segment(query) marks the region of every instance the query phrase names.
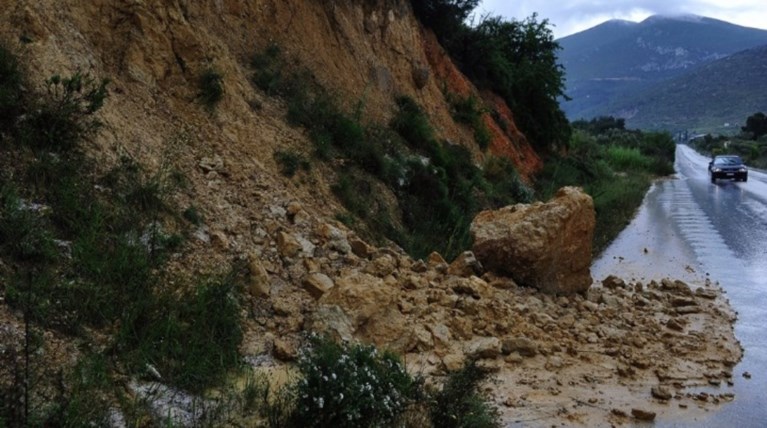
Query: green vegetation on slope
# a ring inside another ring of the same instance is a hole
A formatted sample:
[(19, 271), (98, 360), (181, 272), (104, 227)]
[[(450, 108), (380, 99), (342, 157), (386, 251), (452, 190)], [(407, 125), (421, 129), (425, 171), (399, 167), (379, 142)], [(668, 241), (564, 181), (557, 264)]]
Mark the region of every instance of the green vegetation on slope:
[(593, 197), (596, 213), (596, 227), (594, 239), (594, 253), (599, 254), (629, 222), (640, 205), (648, 188), (655, 177), (673, 173), (675, 145), (670, 135), (665, 133), (650, 133), (626, 130), (622, 119), (604, 117), (587, 121), (573, 122), (575, 131), (571, 140), (569, 152), (564, 156), (553, 158), (546, 165), (536, 186), (541, 199), (547, 199), (559, 188), (566, 185), (580, 186)]
[[(4, 353), (0, 371), (0, 426), (80, 426), (106, 424), (109, 403), (121, 400), (126, 392), (111, 379), (125, 375), (142, 376), (150, 369), (162, 374), (165, 383), (195, 392), (221, 383), (226, 373), (239, 365), (238, 348), (241, 340), (239, 290), (235, 276), (214, 277), (195, 282), (171, 275), (165, 268), (166, 259), (184, 244), (185, 223), (167, 200), (181, 177), (169, 168), (151, 175), (128, 156), (106, 173), (99, 173), (82, 148), (83, 140), (95, 136), (100, 126), (95, 114), (107, 99), (107, 81), (99, 81), (79, 72), (69, 77), (54, 76), (47, 80), (46, 93), (17, 95), (23, 82), (23, 74), (12, 53), (0, 47), (0, 88), (4, 111), (13, 115), (2, 122), (0, 151), (0, 255), (3, 261), (2, 280), (5, 302), (23, 315), (25, 327), (23, 347)], [(56, 331), (75, 342), (85, 343), (83, 357), (75, 367), (48, 367), (44, 361), (47, 331)], [(56, 383), (50, 370), (62, 370), (71, 381)]]
[[(46, 94), (22, 94), (23, 74), (14, 56), (0, 45), (0, 108), (12, 115), (0, 123), (0, 279), (4, 302), (23, 315), (23, 343), (0, 352), (0, 427), (105, 426), (120, 415), (129, 426), (173, 425), (177, 421), (170, 411), (165, 421), (152, 420), (147, 403), (126, 392), (129, 379), (148, 379), (196, 393), (202, 410), (194, 426), (238, 426), (245, 414), (273, 427), (389, 426), (394, 421), (412, 427), (426, 426), (432, 421), (455, 421), (438, 426), (497, 427), (500, 421), (480, 388), (486, 375), (469, 362), (465, 369), (449, 376), (445, 388), (425, 387), (422, 380), (409, 375), (399, 357), (362, 345), (349, 345), (317, 340), (299, 363), (300, 377), (278, 393), (270, 393), (269, 381), (251, 374), (242, 388), (231, 381), (230, 374), (247, 372), (240, 360), (239, 347), (243, 337), (241, 280), (238, 267), (227, 273), (192, 280), (170, 271), (165, 264), (170, 255), (183, 249), (188, 223), (198, 225), (204, 220), (193, 206), (179, 213), (169, 197), (185, 180), (165, 159), (159, 171), (150, 175), (133, 159), (126, 157), (106, 172), (100, 172), (82, 149), (84, 138), (96, 136), (100, 125), (94, 116), (107, 98), (107, 81), (98, 81), (82, 73), (49, 79)], [(329, 128), (312, 127), (319, 137), (333, 139), (334, 144), (353, 141), (358, 123), (337, 112)], [(47, 347), (53, 336), (79, 350), (68, 357), (72, 364), (50, 361)], [(502, 164), (495, 169), (498, 180), (511, 180), (515, 176)], [(294, 109), (294, 118), (306, 118), (325, 111)], [(418, 142), (429, 145), (436, 155), (443, 154), (431, 139)], [(430, 136), (429, 127), (407, 135)], [(367, 151), (351, 152), (364, 158)], [(203, 396), (212, 387), (216, 393)]]
[[(438, 141), (427, 116), (413, 98), (399, 97), (396, 101), (397, 108), (390, 124), (363, 124), (358, 114), (350, 114), (342, 110), (338, 99), (314, 81), (308, 71), (291, 69), (277, 46), (272, 45), (255, 55), (251, 63), (254, 69), (253, 83), (263, 91), (283, 98), (287, 104), (287, 117), (289, 121), (306, 128), (314, 144), (313, 161), (341, 164), (333, 190), (352, 216), (341, 214), (340, 218), (359, 230), (366, 236), (380, 242), (387, 239), (395, 242), (416, 258), (424, 258), (434, 250), (451, 259), (470, 246), (469, 224), (480, 209), (499, 207), (518, 202), (530, 202), (532, 193), (519, 179), (512, 165), (506, 161), (490, 159), (492, 166), (484, 171), (472, 164), (470, 152), (462, 146)], [(478, 108), (472, 99), (452, 99), (456, 120), (471, 123), (479, 135), (487, 131), (480, 125)], [(303, 154), (284, 151), (274, 153), (287, 177), (294, 175), (298, 169), (309, 170), (310, 164)], [(387, 204), (379, 191), (384, 191), (396, 198), (396, 204)]]

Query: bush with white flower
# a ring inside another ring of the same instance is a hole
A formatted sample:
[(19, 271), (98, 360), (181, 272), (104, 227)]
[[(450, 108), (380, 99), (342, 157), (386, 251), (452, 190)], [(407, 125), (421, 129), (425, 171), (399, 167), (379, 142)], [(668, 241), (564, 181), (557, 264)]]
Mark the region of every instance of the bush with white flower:
[(410, 403), (420, 394), (422, 384), (409, 375), (399, 357), (389, 352), (380, 352), (373, 346), (358, 344), (338, 344), (326, 339), (315, 339), (313, 345), (299, 360), (300, 379), (295, 383), (293, 394), (295, 401), (289, 425), (305, 427), (387, 427), (393, 425)]

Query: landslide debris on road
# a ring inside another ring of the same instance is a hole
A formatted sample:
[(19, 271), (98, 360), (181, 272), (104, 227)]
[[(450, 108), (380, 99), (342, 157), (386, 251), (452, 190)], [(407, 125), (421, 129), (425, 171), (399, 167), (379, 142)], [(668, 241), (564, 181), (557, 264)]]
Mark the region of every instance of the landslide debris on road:
[[(559, 296), (520, 286), (509, 278), (485, 271), (472, 252), (466, 252), (449, 264), (435, 252), (426, 261), (414, 260), (397, 248), (374, 248), (339, 224), (317, 221), (293, 201), (290, 210), (268, 209), (278, 231), (259, 251), (271, 279), (268, 294), (254, 301), (255, 334), (246, 350), (255, 355), (271, 349), (272, 357), (288, 362), (297, 356), (306, 330), (327, 333), (337, 338), (362, 340), (402, 353), (412, 371), (437, 378), (460, 368), (466, 358), (478, 359), (481, 366), (493, 371), (498, 381), (491, 389), (507, 421), (522, 421), (525, 426), (562, 421), (585, 424), (616, 423), (649, 419), (650, 415), (691, 414), (734, 398), (726, 389), (732, 381), (732, 368), (743, 353), (731, 327), (735, 317), (717, 287), (707, 284), (697, 286), (670, 279), (642, 284), (610, 276), (581, 294)], [(295, 212), (291, 226), (288, 212)]]

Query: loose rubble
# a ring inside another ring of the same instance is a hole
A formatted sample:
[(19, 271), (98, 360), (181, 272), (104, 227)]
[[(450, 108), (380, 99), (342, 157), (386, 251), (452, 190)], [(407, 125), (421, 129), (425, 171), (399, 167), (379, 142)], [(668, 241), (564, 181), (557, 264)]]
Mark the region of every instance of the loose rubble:
[[(469, 251), (449, 262), (436, 252), (423, 261), (412, 259), (397, 247), (378, 248), (366, 243), (339, 223), (324, 223), (309, 215), (305, 224), (290, 228), (296, 242), (310, 242), (314, 251), (282, 251), (281, 227), (259, 250), (265, 266), (271, 266), (271, 295), (255, 300), (250, 310), (257, 322), (244, 347), (246, 352), (270, 351), (276, 360), (289, 361), (308, 331), (327, 334), (338, 339), (364, 341), (401, 353), (412, 371), (437, 379), (460, 368), (466, 358), (477, 358), (481, 366), (493, 371), (497, 382), (490, 389), (506, 420), (541, 427), (557, 420), (584, 425), (654, 420), (668, 413), (705, 409), (733, 399), (722, 385), (732, 385), (732, 368), (742, 355), (732, 329), (735, 316), (721, 296), (721, 290), (709, 283), (698, 287), (673, 279), (643, 283), (609, 276), (581, 293), (557, 295), (518, 285), (514, 279), (486, 270), (486, 264)], [(685, 392), (703, 387), (712, 389), (704, 394)], [(289, 222), (287, 217), (271, 216), (275, 222)]]

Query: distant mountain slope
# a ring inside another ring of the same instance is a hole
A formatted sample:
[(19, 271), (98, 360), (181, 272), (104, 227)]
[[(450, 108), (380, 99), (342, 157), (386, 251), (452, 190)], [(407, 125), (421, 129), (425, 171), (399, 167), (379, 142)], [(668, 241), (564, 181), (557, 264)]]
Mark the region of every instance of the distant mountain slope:
[(608, 114), (626, 118), (628, 127), (647, 129), (677, 129), (686, 128), (706, 132), (716, 132), (737, 131), (748, 116), (758, 111), (767, 112), (767, 45), (739, 52), (725, 58), (705, 64), (686, 74), (657, 84), (636, 97), (617, 100), (606, 107)]
[(670, 17), (653, 15), (640, 23), (624, 21), (609, 21), (585, 31), (558, 40), (563, 49), (560, 54), (560, 62), (566, 69), (567, 93), (573, 100), (562, 103), (563, 109), (570, 119), (587, 118), (606, 114), (606, 106), (614, 101), (640, 93), (658, 82), (681, 75), (698, 66), (727, 56), (733, 53), (767, 43), (767, 31), (739, 26), (714, 19), (690, 15)]

